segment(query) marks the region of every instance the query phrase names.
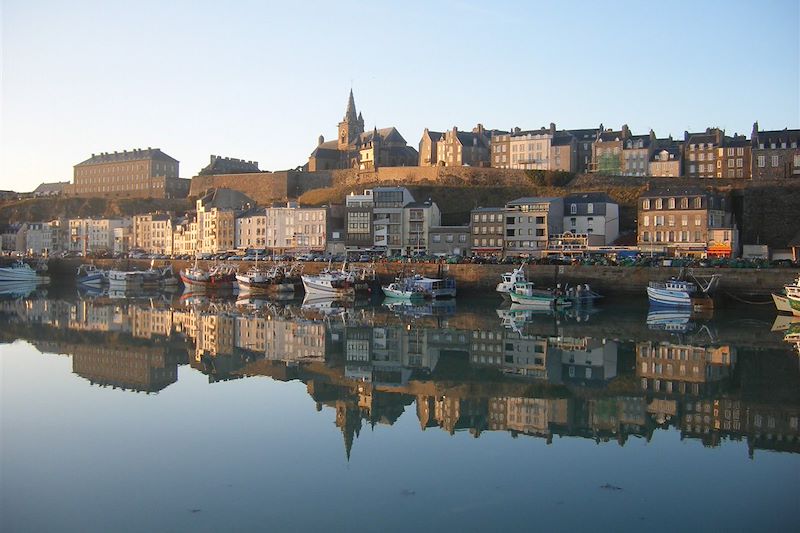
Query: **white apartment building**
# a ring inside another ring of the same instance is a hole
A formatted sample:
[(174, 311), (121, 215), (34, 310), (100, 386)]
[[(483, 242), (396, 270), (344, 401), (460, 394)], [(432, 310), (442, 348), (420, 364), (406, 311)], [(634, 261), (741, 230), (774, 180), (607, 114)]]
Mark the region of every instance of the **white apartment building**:
[(324, 207), (299, 207), (296, 202), (288, 202), (286, 207), (273, 207), (265, 209), (266, 248), (278, 252), (324, 252), (327, 244), (328, 227), (328, 209)]
[(173, 254), (178, 255), (196, 255), (197, 246), (197, 223), (196, 219), (187, 219), (176, 222), (173, 231)]
[(48, 255), (54, 252), (62, 250), (66, 247), (66, 232), (65, 221), (57, 220), (47, 222), (42, 222), (28, 223), (25, 233), (25, 253), (35, 255)]
[(236, 248), (241, 250), (256, 249), (263, 249), (266, 245), (266, 232), (267, 216), (264, 208), (254, 208), (241, 214), (236, 218), (235, 235)]
[(131, 219), (69, 219), (69, 251), (92, 253), (105, 252), (110, 252), (114, 250), (114, 237), (115, 229), (127, 227), (131, 227)]
[(612, 244), (619, 237), (619, 206), (606, 193), (596, 192), (569, 194), (564, 200), (563, 231), (575, 234), (587, 234), (589, 246)]
[(171, 217), (165, 213), (150, 213), (148, 214), (136, 215), (132, 218), (131, 249), (140, 250), (150, 254), (173, 254), (173, 222)]

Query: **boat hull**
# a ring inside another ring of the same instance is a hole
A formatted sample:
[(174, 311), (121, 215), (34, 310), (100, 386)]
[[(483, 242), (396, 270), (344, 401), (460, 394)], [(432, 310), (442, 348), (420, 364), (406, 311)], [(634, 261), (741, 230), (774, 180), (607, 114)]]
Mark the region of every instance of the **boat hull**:
[(387, 298), (391, 298), (407, 300), (414, 301), (420, 301), (424, 299), (424, 294), (416, 291), (406, 291), (391, 289), (387, 287), (382, 287), (382, 291)]
[(353, 287), (349, 286), (335, 286), (325, 282), (326, 281), (320, 281), (316, 278), (312, 276), (302, 276), (303, 287), (306, 293), (320, 295), (340, 296), (345, 295), (351, 295), (355, 292)]
[(0, 282), (6, 282), (4, 283), (13, 282), (15, 283), (20, 282), (37, 282), (37, 275), (35, 270), (28, 268), (8, 268), (0, 268)]
[(785, 296), (773, 293), (772, 296), (777, 312), (792, 313), (793, 311), (789, 299)]
[(688, 307), (692, 306), (692, 299), (688, 293), (688, 292), (648, 287), (647, 290), (648, 297), (651, 303), (664, 306), (684, 306)]

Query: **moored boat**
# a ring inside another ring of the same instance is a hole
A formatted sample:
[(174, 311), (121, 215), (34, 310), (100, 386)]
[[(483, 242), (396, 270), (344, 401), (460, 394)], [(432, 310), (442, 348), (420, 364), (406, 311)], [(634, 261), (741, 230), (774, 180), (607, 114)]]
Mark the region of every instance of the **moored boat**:
[(712, 302), (710, 297), (718, 282), (719, 274), (713, 274), (705, 285), (683, 279), (673, 278), (663, 282), (655, 281), (648, 282), (647, 293), (651, 304), (663, 306), (691, 307), (706, 306), (711, 306)]
[(100, 287), (108, 282), (107, 277), (107, 272), (97, 268), (94, 264), (81, 264), (78, 268), (76, 274), (76, 282), (81, 285), (89, 287)]
[(517, 282), (514, 286), (509, 295), (513, 303), (541, 307), (566, 307), (572, 305), (571, 301), (558, 291), (547, 289), (536, 289), (532, 282)]
[(207, 270), (199, 267), (196, 261), (194, 266), (184, 269), (180, 271), (180, 277), (186, 289), (190, 291), (195, 290), (229, 290), (233, 289), (236, 282), (235, 271), (233, 268), (226, 265), (219, 265)]
[(266, 292), (289, 293), (294, 291), (295, 285), (293, 281), (287, 278), (283, 268), (279, 266), (268, 268), (260, 268), (254, 266), (244, 273), (236, 274), (236, 280), (240, 290), (251, 292)]
[(800, 277), (799, 275), (793, 284), (789, 284), (784, 287), (787, 302), (790, 308), (790, 312), (795, 316), (800, 316)]
[(353, 279), (351, 274), (343, 270), (332, 270), (326, 269), (315, 275), (302, 275), (301, 277), (304, 289), (307, 294), (328, 295), (350, 295), (355, 293), (355, 288), (353, 284)]
[(411, 300), (423, 300), (427, 294), (423, 290), (414, 285), (404, 284), (398, 281), (395, 282), (391, 283), (387, 286), (382, 286), (382, 291), (386, 297), (393, 298)]
[(138, 271), (109, 270), (108, 275), (109, 290), (122, 291), (139, 289), (145, 286), (145, 276), (144, 272)]
[(417, 274), (411, 277), (403, 279), (402, 283), (407, 284), (424, 293), (426, 297), (435, 299), (440, 298), (456, 297), (456, 283), (455, 279), (451, 277), (439, 278), (431, 278)]
[(785, 295), (783, 295), (772, 293), (773, 301), (778, 312), (787, 313), (794, 313), (788, 299)]
[(528, 282), (524, 269), (524, 265), (521, 265), (512, 271), (502, 274), (502, 280), (496, 287), (496, 292), (500, 293), (504, 297), (508, 297), (513, 289), (515, 284), (521, 282)]
[(0, 282), (37, 282), (37, 272), (26, 263), (20, 260), (18, 260), (10, 265), (2, 267), (0, 267)]

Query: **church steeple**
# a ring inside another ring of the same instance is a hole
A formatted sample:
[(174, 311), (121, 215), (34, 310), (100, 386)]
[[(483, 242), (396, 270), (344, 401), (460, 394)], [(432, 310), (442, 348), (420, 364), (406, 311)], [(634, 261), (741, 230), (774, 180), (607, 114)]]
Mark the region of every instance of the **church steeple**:
[(343, 121), (346, 122), (356, 122), (358, 119), (356, 114), (356, 110), (354, 100), (353, 92), (351, 87), (347, 106)]
[(357, 115), (352, 88), (349, 94), (347, 108), (343, 120), (338, 126), (338, 149), (341, 151), (347, 151), (357, 140), (359, 135), (364, 132), (364, 123), (363, 118), (359, 112)]

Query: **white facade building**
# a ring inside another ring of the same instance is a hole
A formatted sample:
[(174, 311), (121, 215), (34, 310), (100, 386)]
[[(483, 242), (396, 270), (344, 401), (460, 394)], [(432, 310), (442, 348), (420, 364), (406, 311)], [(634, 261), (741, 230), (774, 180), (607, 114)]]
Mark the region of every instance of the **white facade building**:
[(570, 194), (564, 198), (563, 231), (575, 234), (588, 234), (588, 245), (610, 245), (619, 237), (619, 206), (609, 198), (607, 194), (596, 192)]

